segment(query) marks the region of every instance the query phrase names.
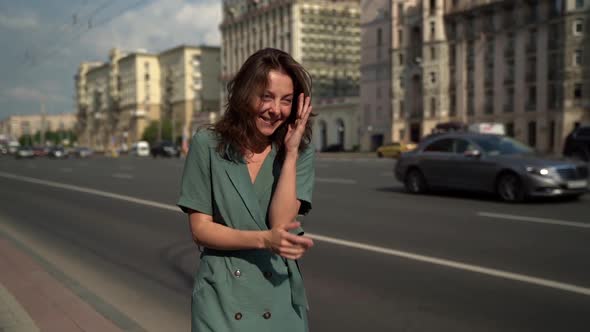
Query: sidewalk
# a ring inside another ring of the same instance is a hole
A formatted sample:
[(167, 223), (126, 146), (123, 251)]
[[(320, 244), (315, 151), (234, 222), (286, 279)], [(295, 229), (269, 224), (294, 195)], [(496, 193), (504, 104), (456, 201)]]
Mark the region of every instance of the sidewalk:
[(110, 332), (121, 331), (115, 324), (101, 315), (88, 304), (82, 300), (43, 269), (41, 265), (31, 257), (19, 250), (17, 246), (9, 240), (0, 235), (0, 332), (30, 332), (34, 331), (67, 332), (88, 332), (92, 331)]

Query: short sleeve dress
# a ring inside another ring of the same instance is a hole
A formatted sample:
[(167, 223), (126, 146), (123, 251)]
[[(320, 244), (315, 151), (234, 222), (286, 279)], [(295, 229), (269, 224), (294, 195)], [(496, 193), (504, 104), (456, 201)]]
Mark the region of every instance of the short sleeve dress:
[[(300, 271), (296, 261), (285, 259), (267, 250), (247, 250), (229, 251), (213, 250), (205, 248), (201, 255), (201, 261), (195, 277), (192, 295), (192, 332), (202, 332), (239, 331), (299, 332), (308, 330), (307, 314), (308, 304)], [(269, 205), (280, 174), (282, 164), (274, 147), (263, 163), (254, 183), (252, 183), (245, 163), (227, 160), (216, 151), (217, 143), (216, 136), (211, 130), (200, 130), (192, 138), (184, 169), (178, 206), (185, 212), (191, 209), (212, 216), (215, 222), (240, 230), (267, 230)], [(297, 197), (302, 202), (299, 214), (305, 214), (310, 210), (314, 183), (314, 151), (311, 146), (300, 154), (297, 163)], [(303, 235), (303, 228), (295, 231)]]

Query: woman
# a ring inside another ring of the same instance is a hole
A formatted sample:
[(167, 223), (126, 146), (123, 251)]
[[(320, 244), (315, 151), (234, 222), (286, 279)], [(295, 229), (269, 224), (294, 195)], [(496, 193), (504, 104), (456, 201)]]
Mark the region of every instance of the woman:
[(228, 101), (223, 118), (209, 129), (198, 131), (192, 139), (184, 170), (179, 207), (189, 215), (189, 224), (194, 241), (200, 246), (204, 247), (192, 294), (192, 331), (307, 331), (307, 301), (300, 272), (296, 261), (314, 244), (310, 238), (305, 237), (296, 216), (310, 211), (314, 179), (314, 151), (311, 145), (311, 126), (308, 120), (312, 110), (310, 103), (311, 81), (309, 74), (287, 53), (274, 49), (265, 49), (255, 53), (248, 59), (228, 86)]

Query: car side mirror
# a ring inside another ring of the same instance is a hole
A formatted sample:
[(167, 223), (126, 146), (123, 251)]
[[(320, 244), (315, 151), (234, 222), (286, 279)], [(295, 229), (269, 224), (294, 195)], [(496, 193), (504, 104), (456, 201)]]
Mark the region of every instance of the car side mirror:
[(464, 156), (469, 158), (473, 158), (478, 159), (481, 157), (481, 153), (480, 151), (476, 149), (471, 149), (473, 150), (467, 150), (464, 152)]

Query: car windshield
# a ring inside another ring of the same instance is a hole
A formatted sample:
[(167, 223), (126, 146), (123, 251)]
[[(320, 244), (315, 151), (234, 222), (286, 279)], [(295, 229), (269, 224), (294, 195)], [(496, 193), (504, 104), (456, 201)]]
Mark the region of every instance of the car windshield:
[(486, 154), (491, 155), (501, 155), (524, 154), (530, 154), (534, 153), (534, 150), (526, 145), (509, 137), (491, 135), (489, 136), (474, 137), (473, 139), (483, 150)]

